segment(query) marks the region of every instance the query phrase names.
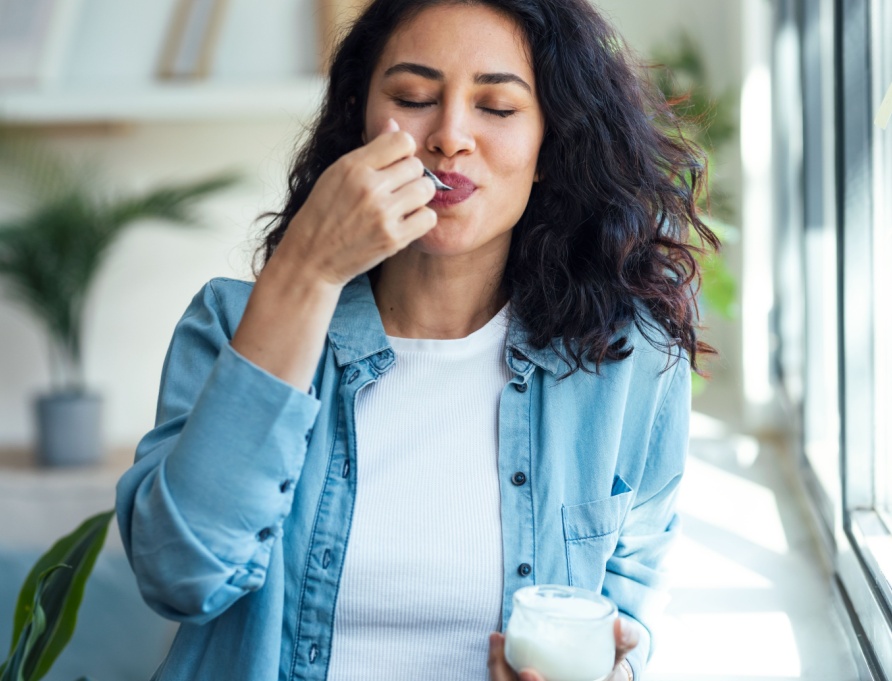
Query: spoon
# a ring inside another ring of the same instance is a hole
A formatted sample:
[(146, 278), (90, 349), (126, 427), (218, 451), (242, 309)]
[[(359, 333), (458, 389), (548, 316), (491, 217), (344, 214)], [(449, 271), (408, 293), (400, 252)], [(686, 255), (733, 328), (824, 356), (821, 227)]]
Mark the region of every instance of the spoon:
[(434, 184), (436, 189), (442, 191), (449, 191), (453, 190), (453, 188), (444, 184), (432, 171), (425, 167), (424, 170), (424, 175), (432, 180)]

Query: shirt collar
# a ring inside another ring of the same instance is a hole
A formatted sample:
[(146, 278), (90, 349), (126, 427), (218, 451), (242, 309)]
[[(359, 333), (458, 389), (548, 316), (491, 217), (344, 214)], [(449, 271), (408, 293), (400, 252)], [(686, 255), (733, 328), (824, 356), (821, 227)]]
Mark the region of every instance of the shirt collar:
[[(381, 353), (392, 353), (372, 291), (368, 276), (364, 274), (353, 279), (343, 289), (328, 332), (329, 341), (337, 363), (341, 367)], [(507, 337), (506, 360), (511, 368), (519, 373), (527, 373), (528, 368), (527, 360), (556, 376), (566, 370), (566, 364), (551, 347), (538, 349), (529, 344), (529, 333), (515, 317), (511, 317)]]

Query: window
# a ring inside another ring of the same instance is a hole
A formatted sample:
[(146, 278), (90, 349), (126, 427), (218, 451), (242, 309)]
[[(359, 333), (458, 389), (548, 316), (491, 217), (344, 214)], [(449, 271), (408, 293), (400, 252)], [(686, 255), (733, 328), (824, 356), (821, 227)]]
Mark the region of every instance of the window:
[[(778, 378), (802, 416), (802, 472), (824, 530), (826, 547), (840, 586), (840, 600), (851, 618), (865, 678), (885, 679), (892, 666), (892, 367), (892, 127), (882, 130), (872, 122), (892, 79), (892, 4), (883, 0), (779, 0), (776, 4), (774, 90), (782, 101), (774, 108), (777, 200), (778, 281), (803, 281), (804, 300), (781, 288), (776, 293), (780, 348), (777, 358)], [(791, 329), (791, 320), (801, 319), (801, 330)], [(799, 371), (796, 356), (804, 357)]]

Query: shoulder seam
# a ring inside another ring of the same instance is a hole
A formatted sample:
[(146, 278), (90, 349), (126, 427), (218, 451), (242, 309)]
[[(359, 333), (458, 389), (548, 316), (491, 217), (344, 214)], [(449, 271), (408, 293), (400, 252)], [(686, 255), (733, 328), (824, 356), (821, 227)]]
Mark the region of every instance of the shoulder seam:
[(683, 364), (689, 367), (690, 366), (689, 361), (685, 355), (679, 355), (677, 360), (671, 377), (669, 381), (659, 406), (654, 417), (654, 424), (658, 421), (662, 412), (673, 384), (676, 380), (681, 365)]
[[(217, 317), (224, 326), (224, 335), (231, 341), (233, 334), (228, 319), (226, 319), (223, 313), (223, 307), (217, 293), (214, 282), (220, 279), (226, 279), (224, 278), (213, 278), (208, 282), (208, 286), (210, 289), (213, 296), (216, 308), (215, 312)], [(230, 280), (234, 282), (239, 280)]]

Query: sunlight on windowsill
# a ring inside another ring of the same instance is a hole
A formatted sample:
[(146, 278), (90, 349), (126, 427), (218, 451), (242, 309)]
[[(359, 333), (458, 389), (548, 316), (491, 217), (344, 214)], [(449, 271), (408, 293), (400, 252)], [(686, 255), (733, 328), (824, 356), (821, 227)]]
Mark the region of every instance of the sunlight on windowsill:
[(789, 455), (775, 446), (726, 431), (721, 423), (697, 413), (692, 420), (691, 452), (679, 499), (683, 533), (668, 559), (672, 600), (657, 634), (657, 643), (647, 676), (648, 681), (676, 681), (698, 679), (713, 681), (778, 681), (796, 679), (856, 679), (855, 667), (831, 597), (830, 582), (798, 498), (790, 486), (781, 457)]

